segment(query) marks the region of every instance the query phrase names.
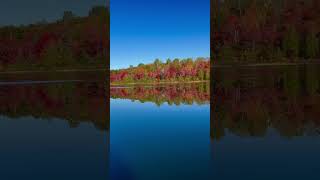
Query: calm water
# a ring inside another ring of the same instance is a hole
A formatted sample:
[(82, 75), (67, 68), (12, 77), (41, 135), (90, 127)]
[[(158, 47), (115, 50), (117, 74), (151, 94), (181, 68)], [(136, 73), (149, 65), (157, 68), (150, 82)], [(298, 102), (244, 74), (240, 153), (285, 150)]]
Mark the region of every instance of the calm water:
[(254, 180), (259, 179), (318, 179), (320, 156), (320, 83), (320, 67), (317, 65), (303, 65), (301, 66), (292, 66), (245, 68), (220, 68), (214, 69), (214, 87), (213, 89), (214, 93), (211, 112), (210, 130), (213, 165), (212, 172), (216, 179), (250, 179)]
[(111, 134), (110, 149), (111, 175), (112, 179), (135, 179), (139, 180), (162, 179), (206, 179), (211, 176), (212, 167), (211, 169), (210, 130), (210, 115), (209, 98), (210, 100), (209, 84), (190, 84), (186, 85), (175, 85), (140, 87), (116, 88), (111, 89)]
[(9, 82), (2, 82), (0, 85), (0, 140), (1, 144), (0, 153), (0, 169), (1, 167), (0, 179), (6, 179), (10, 180), (21, 179), (50, 179), (54, 180), (59, 179), (82, 179), (86, 180), (91, 179), (108, 179), (109, 169), (109, 152), (110, 148), (109, 139), (109, 115), (106, 97), (106, 90), (105, 85), (101, 82), (57, 81), (39, 81), (35, 82), (29, 81), (23, 81), (18, 83)]
[(40, 80), (36, 82), (26, 80), (16, 83), (1, 81), (0, 86), (0, 130), (1, 146), (0, 151), (1, 179), (106, 179), (119, 180), (180, 179), (246, 179), (316, 179), (320, 160), (320, 67), (315, 65), (291, 66), (244, 68), (218, 68), (213, 70), (213, 97), (210, 105), (210, 89), (208, 83), (150, 86), (114, 87), (110, 89), (110, 106), (106, 95), (108, 91), (103, 81), (86, 81), (77, 79), (49, 81)]

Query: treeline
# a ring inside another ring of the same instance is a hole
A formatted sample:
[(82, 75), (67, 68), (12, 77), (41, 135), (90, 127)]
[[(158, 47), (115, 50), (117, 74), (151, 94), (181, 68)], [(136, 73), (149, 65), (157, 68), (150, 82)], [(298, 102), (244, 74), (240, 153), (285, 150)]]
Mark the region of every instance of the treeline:
[(33, 70), (62, 69), (106, 68), (107, 64), (107, 58), (109, 55), (109, 9), (103, 6), (98, 6), (92, 8), (86, 17), (78, 17), (70, 11), (65, 11), (61, 19), (50, 23), (43, 21), (34, 24), (15, 26), (0, 27), (0, 71), (19, 70)]
[(214, 73), (213, 100), (211, 103), (211, 112), (212, 116), (210, 125), (211, 139), (218, 140), (229, 134), (245, 137), (265, 137), (271, 129), (276, 131), (280, 136), (290, 138), (299, 136), (314, 135), (319, 136), (320, 122), (319, 118), (320, 112), (320, 68), (312, 64), (303, 66), (291, 66), (280, 68), (268, 69), (261, 67), (254, 69), (244, 69), (230, 68), (226, 71), (222, 72), (217, 69)]
[(131, 66), (127, 69), (111, 70), (110, 74), (110, 78), (111, 84), (139, 83), (169, 82), (181, 81), (202, 81), (210, 79), (210, 62), (208, 58), (198, 58), (195, 60), (190, 58), (186, 59), (177, 59), (171, 60), (169, 59), (164, 62), (160, 61), (162, 60), (157, 59), (151, 64), (140, 64), (136, 67)]
[(159, 86), (147, 86), (149, 87), (141, 86), (137, 86), (122, 88), (118, 88), (118, 87), (110, 89), (110, 97), (114, 99), (127, 99), (136, 100), (143, 103), (146, 102), (150, 102), (154, 103), (159, 106), (167, 102), (170, 105), (179, 105), (183, 104), (187, 105), (198, 104), (198, 105), (205, 104), (209, 104), (210, 98), (210, 83), (187, 83), (185, 84), (181, 83), (179, 84), (172, 84), (163, 86), (157, 85)]
[(48, 120), (57, 118), (65, 121), (72, 127), (76, 127), (81, 123), (91, 123), (97, 128), (103, 130), (109, 130), (109, 124), (110, 120), (109, 115), (109, 104), (107, 101), (107, 89), (105, 84), (100, 82), (86, 83), (77, 82), (79, 83), (67, 83), (45, 84), (34, 84), (32, 85), (28, 84), (24, 85), (22, 84), (17, 86), (13, 85), (0, 85), (0, 100), (1, 104), (0, 109), (0, 116), (5, 116), (13, 118), (17, 118), (31, 116), (40, 120)]
[(211, 30), (212, 42), (211, 50), (214, 57), (214, 63), (244, 63), (277, 62), (292, 62), (317, 61), (320, 57), (320, 2), (317, 0), (223, 0), (213, 0), (211, 17), (212, 19), (211, 23), (212, 31)]

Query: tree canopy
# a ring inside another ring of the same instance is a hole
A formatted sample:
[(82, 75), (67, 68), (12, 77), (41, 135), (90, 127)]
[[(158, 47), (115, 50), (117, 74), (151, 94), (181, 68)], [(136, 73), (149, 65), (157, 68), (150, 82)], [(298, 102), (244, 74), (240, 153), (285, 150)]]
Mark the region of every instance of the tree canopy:
[(100, 68), (107, 68), (107, 61), (109, 54), (109, 10), (104, 7), (93, 7), (86, 17), (79, 17), (70, 11), (65, 11), (60, 19), (55, 22), (50, 23), (43, 21), (39, 23), (21, 26), (12, 26), (0, 27), (0, 71), (21, 70), (57, 69)]
[(212, 40), (211, 50), (214, 57), (214, 63), (254, 63), (277, 62), (290, 62), (306, 60), (316, 60), (320, 58), (319, 40), (320, 30), (319, 22), (320, 20), (320, 5), (318, 0), (227, 0), (214, 0), (212, 4), (214, 10), (211, 12), (212, 26), (211, 34)]
[(184, 81), (205, 81), (210, 79), (210, 62), (208, 58), (198, 58), (194, 60), (190, 58), (186, 59), (179, 59), (175, 58), (171, 63), (171, 60), (167, 60), (164, 64), (160, 59), (156, 59), (153, 63), (149, 64), (144, 64), (140, 63), (137, 67), (130, 66), (130, 68), (115, 70), (111, 70), (110, 75), (111, 84), (128, 83), (150, 83), (161, 82)]

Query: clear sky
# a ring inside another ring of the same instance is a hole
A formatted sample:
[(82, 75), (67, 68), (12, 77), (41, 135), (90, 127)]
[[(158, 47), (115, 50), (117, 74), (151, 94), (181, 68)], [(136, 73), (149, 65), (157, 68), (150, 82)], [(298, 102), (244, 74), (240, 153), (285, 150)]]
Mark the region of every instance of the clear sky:
[(28, 24), (38, 22), (44, 19), (48, 21), (54, 21), (62, 17), (64, 11), (69, 10), (73, 11), (76, 15), (81, 16), (87, 15), (92, 6), (103, 5), (107, 6), (109, 4), (109, 0), (1, 0), (0, 13), (1, 11), (0, 22), (0, 26), (7, 25), (13, 25)]
[(111, 69), (125, 68), (131, 65), (137, 65), (140, 63), (151, 63), (157, 58), (164, 60), (168, 58), (183, 58), (210, 57), (210, 0), (110, 0), (111, 27), (110, 38), (111, 41), (110, 64)]

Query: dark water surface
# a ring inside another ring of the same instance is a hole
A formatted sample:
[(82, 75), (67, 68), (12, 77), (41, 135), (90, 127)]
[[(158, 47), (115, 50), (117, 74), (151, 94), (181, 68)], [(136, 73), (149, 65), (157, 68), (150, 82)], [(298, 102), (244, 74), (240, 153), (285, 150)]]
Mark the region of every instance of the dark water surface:
[(212, 169), (215, 179), (250, 179), (254, 180), (259, 179), (318, 179), (318, 173), (320, 169), (320, 93), (320, 66), (316, 65), (302, 65), (296, 66), (286, 66), (239, 68), (219, 68), (213, 69), (214, 91), (213, 101), (211, 103), (211, 114), (210, 131), (213, 168)]
[(156, 86), (135, 86), (110, 88), (110, 108), (107, 96), (107, 85), (102, 81), (89, 81), (81, 79), (55, 80), (45, 81), (41, 79), (35, 82), (25, 79), (21, 82), (2, 81), (0, 85), (0, 132), (1, 146), (0, 153), (1, 179), (116, 179), (134, 180), (165, 179), (280, 179), (316, 179), (320, 160), (320, 67), (315, 65), (301, 65), (297, 66), (286, 66), (238, 68), (217, 68), (213, 70), (213, 100), (210, 105), (210, 88), (208, 83), (175, 84)]
[(76, 81), (24, 81), (19, 83), (4, 81), (0, 84), (0, 140), (1, 144), (0, 153), (0, 169), (1, 167), (0, 179), (6, 179), (10, 180), (21, 179), (50, 179), (54, 180), (59, 179), (82, 179), (86, 180), (91, 179), (108, 179), (109, 169), (109, 108), (107, 104), (106, 91), (106, 86), (103, 81), (96, 82)]
[(110, 151), (111, 161), (111, 175), (112, 179), (134, 179), (138, 180), (163, 179), (206, 179), (211, 176), (211, 162), (209, 121), (210, 113), (209, 103), (210, 95), (209, 84), (180, 84), (176, 85), (152, 86), (136, 86), (124, 88), (111, 88), (111, 132)]

